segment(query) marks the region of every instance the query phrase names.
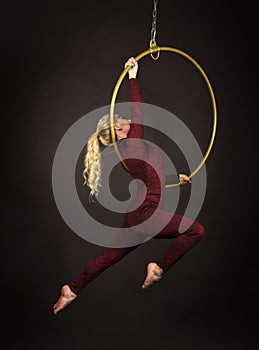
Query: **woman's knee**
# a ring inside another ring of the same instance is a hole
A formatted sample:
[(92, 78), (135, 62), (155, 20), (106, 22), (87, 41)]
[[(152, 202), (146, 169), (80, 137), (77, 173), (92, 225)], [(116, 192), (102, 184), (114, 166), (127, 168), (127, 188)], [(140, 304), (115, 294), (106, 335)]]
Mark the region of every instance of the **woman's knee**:
[(205, 230), (203, 226), (203, 224), (202, 226), (199, 222), (198, 224), (198, 228), (197, 229), (198, 235), (200, 238), (201, 240), (203, 238), (205, 234)]
[(198, 239), (202, 239), (203, 238), (205, 234), (205, 230), (203, 226), (204, 225), (202, 225), (198, 222), (194, 221), (191, 227), (192, 235), (194, 235), (198, 237), (200, 238)]

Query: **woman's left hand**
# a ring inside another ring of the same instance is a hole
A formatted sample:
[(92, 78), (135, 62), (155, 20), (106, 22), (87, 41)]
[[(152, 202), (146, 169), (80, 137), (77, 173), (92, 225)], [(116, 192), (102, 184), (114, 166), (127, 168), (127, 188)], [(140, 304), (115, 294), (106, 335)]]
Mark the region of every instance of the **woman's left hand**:
[(136, 58), (132, 57), (131, 58), (130, 57), (126, 63), (125, 63), (124, 67), (130, 66), (131, 67), (128, 72), (129, 78), (129, 79), (134, 78), (136, 78), (138, 70), (138, 62), (134, 59)]
[(191, 183), (192, 182), (190, 177), (185, 174), (179, 174), (179, 181), (181, 185), (183, 185), (187, 183)]

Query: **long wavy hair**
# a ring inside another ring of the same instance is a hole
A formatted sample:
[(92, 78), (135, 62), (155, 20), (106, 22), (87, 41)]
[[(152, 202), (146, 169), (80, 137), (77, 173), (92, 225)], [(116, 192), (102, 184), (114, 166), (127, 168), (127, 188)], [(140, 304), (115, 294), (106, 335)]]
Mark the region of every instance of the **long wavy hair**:
[[(110, 129), (110, 114), (102, 116), (97, 125), (96, 131), (92, 134), (88, 140), (87, 145), (87, 149), (86, 154), (84, 158), (84, 169), (83, 174), (84, 180), (84, 184), (88, 185), (90, 189), (89, 199), (93, 201), (93, 197), (97, 197), (99, 193), (101, 185), (101, 176), (102, 172), (101, 165), (101, 148), (100, 141), (103, 146), (108, 146), (112, 145), (112, 141)], [(119, 120), (117, 119), (124, 118), (115, 113), (114, 118), (114, 124)]]

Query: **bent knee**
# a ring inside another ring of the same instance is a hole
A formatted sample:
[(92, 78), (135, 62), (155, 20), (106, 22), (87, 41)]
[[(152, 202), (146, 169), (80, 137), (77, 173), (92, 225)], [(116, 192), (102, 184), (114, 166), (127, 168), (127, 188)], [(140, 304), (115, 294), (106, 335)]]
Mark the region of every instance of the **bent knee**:
[(198, 231), (197, 229), (198, 235), (200, 238), (201, 240), (205, 235), (205, 230), (203, 226), (203, 224), (202, 226), (199, 222), (198, 225)]
[(205, 234), (205, 230), (203, 226), (199, 223), (198, 222), (194, 222), (192, 226), (192, 231), (193, 235), (197, 236), (197, 238), (198, 236), (200, 240), (201, 239), (203, 238)]

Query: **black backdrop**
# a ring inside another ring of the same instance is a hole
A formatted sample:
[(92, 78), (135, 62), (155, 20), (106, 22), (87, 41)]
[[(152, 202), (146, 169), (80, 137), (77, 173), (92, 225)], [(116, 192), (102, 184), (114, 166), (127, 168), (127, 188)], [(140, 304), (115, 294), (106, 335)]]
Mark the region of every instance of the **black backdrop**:
[[(218, 105), (219, 121), (215, 145), (207, 163), (208, 185), (204, 204), (198, 218), (204, 225), (207, 233), (202, 242), (189, 253), (151, 290), (143, 292), (140, 287), (145, 275), (146, 263), (160, 254), (169, 242), (149, 241), (125, 259), (92, 282), (78, 299), (55, 317), (52, 312), (52, 306), (59, 296), (60, 286), (73, 278), (90, 258), (101, 252), (103, 248), (85, 241), (72, 232), (60, 216), (54, 200), (51, 181), (53, 160), (58, 143), (68, 128), (79, 118), (93, 110), (109, 103), (113, 87), (126, 59), (143, 51), (149, 46), (153, 1), (45, 1), (15, 1), (1, 4), (1, 35), (2, 157), (1, 280), (1, 313), (4, 324), (1, 342), (5, 349), (172, 349), (257, 349), (257, 288), (258, 266), (256, 262), (257, 231), (256, 227), (257, 207), (255, 197), (257, 193), (256, 162), (256, 80), (258, 76), (258, 42), (255, 32), (255, 9), (246, 3), (234, 6), (226, 2), (179, 2), (161, 0), (158, 5), (158, 44), (176, 47), (189, 53), (200, 62), (210, 78), (214, 88)], [(194, 81), (187, 65), (175, 70), (173, 58), (165, 56), (155, 69), (152, 60), (146, 57), (140, 65), (139, 79), (143, 90), (144, 101), (169, 109), (183, 117), (199, 140), (204, 151), (211, 123), (205, 118), (210, 107), (200, 81)], [(125, 99), (126, 93), (122, 85), (120, 100)], [(190, 118), (194, 114), (201, 117), (199, 122)]]

